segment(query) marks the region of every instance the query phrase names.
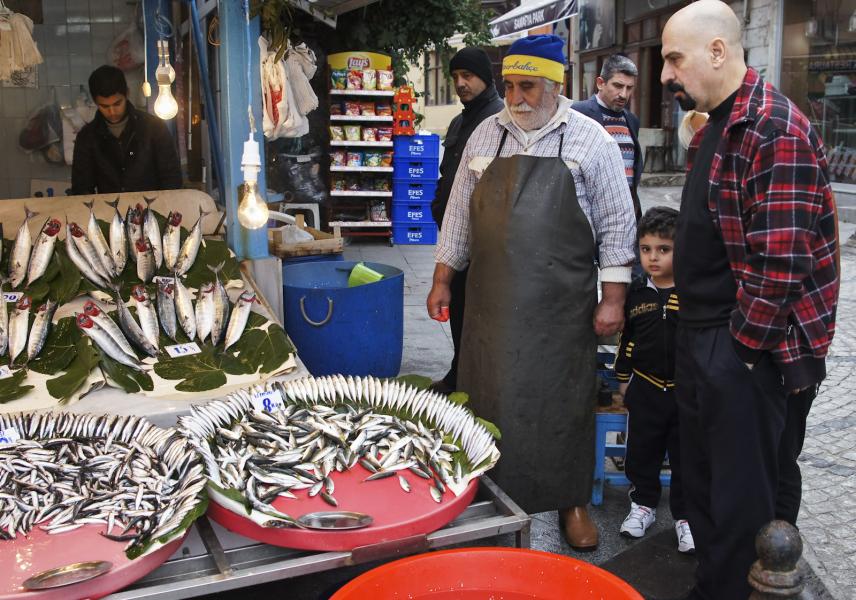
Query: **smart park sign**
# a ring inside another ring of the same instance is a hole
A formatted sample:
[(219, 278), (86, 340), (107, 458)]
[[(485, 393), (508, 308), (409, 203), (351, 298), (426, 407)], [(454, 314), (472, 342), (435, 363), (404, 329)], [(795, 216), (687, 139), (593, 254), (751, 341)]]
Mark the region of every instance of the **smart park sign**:
[(518, 7), (490, 22), (490, 30), (493, 38), (498, 38), (546, 25), (569, 18), (577, 13), (577, 0), (553, 0), (548, 2), (542, 2)]

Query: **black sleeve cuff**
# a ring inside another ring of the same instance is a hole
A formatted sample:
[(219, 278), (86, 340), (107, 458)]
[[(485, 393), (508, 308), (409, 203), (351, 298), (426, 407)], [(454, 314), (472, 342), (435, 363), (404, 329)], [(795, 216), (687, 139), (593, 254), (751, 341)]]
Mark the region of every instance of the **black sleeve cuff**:
[(762, 356), (763, 351), (749, 348), (733, 338), (732, 339), (734, 348), (739, 358), (745, 363), (756, 365)]

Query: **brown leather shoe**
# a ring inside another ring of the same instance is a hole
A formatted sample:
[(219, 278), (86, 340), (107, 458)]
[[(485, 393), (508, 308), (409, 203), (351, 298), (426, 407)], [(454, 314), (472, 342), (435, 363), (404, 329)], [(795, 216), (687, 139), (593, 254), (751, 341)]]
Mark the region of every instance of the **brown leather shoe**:
[(562, 531), (566, 540), (572, 549), (581, 552), (589, 552), (593, 551), (597, 548), (599, 539), (598, 531), (596, 526), (589, 516), (587, 510), (587, 506), (578, 506), (559, 511), (559, 520)]

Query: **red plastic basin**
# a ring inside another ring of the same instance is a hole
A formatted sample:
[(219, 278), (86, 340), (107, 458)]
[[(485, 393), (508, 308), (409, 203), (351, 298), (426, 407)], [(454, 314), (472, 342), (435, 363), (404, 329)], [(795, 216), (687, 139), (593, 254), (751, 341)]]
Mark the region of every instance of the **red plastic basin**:
[(485, 600), (489, 598), (507, 600), (566, 600), (570, 599), (601, 600), (643, 600), (642, 596), (623, 580), (597, 567), (576, 559), (539, 551), (508, 548), (467, 548), (435, 552), (399, 560), (368, 571), (350, 582), (333, 595), (332, 600)]

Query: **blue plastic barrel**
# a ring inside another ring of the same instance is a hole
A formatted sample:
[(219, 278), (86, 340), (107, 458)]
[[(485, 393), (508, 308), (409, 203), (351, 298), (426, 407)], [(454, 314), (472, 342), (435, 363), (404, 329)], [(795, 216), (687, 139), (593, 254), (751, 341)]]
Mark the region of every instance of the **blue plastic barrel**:
[(318, 376), (338, 373), (363, 376), (392, 377), (398, 375), (401, 363), (403, 347), (403, 272), (395, 267), (366, 261), (367, 266), (383, 274), (384, 278), (378, 282), (349, 288), (347, 282), (350, 271), (356, 263), (349, 261), (328, 261), (293, 264), (283, 266), (285, 329), (297, 348), (297, 353), (311, 374)]

